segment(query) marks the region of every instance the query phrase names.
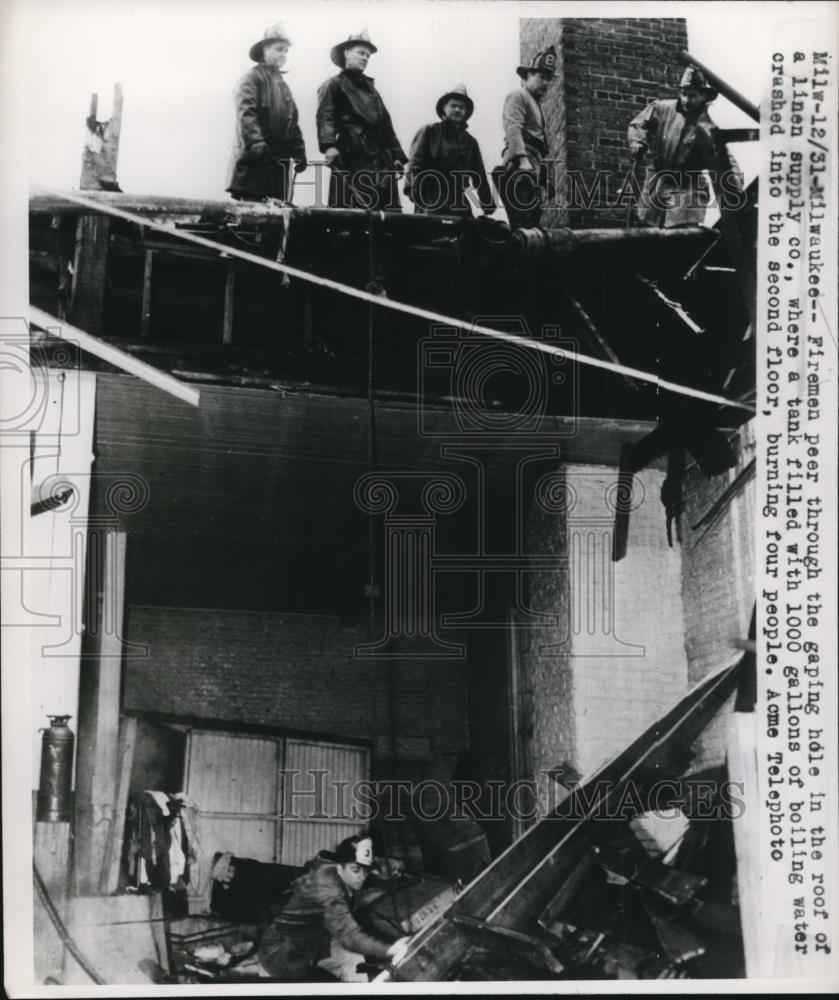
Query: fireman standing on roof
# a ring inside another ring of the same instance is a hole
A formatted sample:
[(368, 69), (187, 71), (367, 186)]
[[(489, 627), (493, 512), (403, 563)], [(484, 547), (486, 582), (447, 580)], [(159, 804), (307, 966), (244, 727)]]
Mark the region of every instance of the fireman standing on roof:
[(236, 143), (232, 176), (227, 189), (236, 199), (258, 201), (270, 197), (286, 200), (289, 196), (291, 168), (297, 173), (305, 169), (307, 164), (305, 146), (298, 119), (298, 110), (290, 90), (283, 78), (285, 64), (291, 41), (283, 25), (279, 22), (267, 29), (263, 37), (250, 48), (249, 56), (256, 64), (240, 79), (235, 92), (236, 124)]
[(543, 206), (554, 190), (550, 175), (549, 148), (545, 120), (541, 105), (556, 72), (556, 49), (552, 46), (537, 54), (530, 66), (519, 66), (516, 71), (522, 80), (521, 86), (509, 94), (505, 100), (503, 110), (503, 125), (505, 142), (502, 156), (504, 164), (494, 170), (493, 174), (508, 215), (511, 229), (539, 227)]
[(267, 975), (275, 979), (290, 981), (304, 980), (315, 966), (344, 982), (368, 982), (368, 975), (357, 968), (366, 958), (398, 961), (404, 953), (409, 939), (403, 936), (391, 944), (364, 931), (354, 917), (353, 911), (373, 863), (372, 841), (368, 837), (354, 836), (340, 842), (334, 856), (336, 863), (319, 863), (292, 883), (293, 893), (284, 908), (264, 934), (259, 946), (259, 963)]
[(324, 82), (318, 91), (317, 123), (319, 146), (331, 171), (329, 198), (329, 207), (399, 211), (398, 178), (403, 173), (407, 158), (395, 134), (390, 115), (372, 79), (364, 73), (371, 55), (378, 51), (365, 30), (332, 47), (331, 60), (342, 69), (340, 73)]
[(495, 212), (495, 205), (478, 143), (468, 131), (468, 121), (474, 110), (474, 104), (462, 83), (441, 96), (436, 105), (436, 112), (440, 121), (421, 127), (413, 142), (406, 177), (405, 190), (420, 213), (471, 217), (471, 209), (466, 197), (466, 188), (475, 188), (484, 214)]
[(739, 167), (722, 139), (719, 129), (708, 114), (707, 107), (718, 95), (699, 68), (689, 66), (681, 78), (678, 99), (655, 100), (634, 118), (627, 129), (630, 151), (637, 160), (648, 153), (645, 179), (638, 209), (639, 220), (651, 226), (668, 227), (702, 224), (711, 198), (704, 171), (709, 171), (713, 187), (719, 197), (738, 199), (743, 190), (743, 180)]

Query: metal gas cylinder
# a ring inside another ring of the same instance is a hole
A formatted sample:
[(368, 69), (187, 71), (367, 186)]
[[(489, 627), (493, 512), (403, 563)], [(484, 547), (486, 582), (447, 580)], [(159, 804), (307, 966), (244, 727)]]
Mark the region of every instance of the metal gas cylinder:
[(70, 822), (70, 797), (73, 761), (73, 753), (75, 737), (68, 725), (69, 715), (49, 715), (50, 727), (43, 729), (39, 785), (36, 818), (40, 822)]

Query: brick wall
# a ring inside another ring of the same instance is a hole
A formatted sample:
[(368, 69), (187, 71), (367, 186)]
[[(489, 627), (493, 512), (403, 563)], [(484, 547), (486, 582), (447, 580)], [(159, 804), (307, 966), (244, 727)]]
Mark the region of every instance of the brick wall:
[[(553, 781), (545, 776), (543, 771), (565, 760), (575, 761), (577, 756), (577, 724), (573, 673), (569, 659), (571, 651), (568, 639), (569, 605), (568, 569), (564, 565), (558, 570), (546, 570), (531, 574), (527, 606), (535, 614), (556, 616), (555, 624), (537, 627), (532, 625), (518, 631), (521, 684), (525, 713), (531, 717), (524, 722), (525, 744), (522, 763), (536, 782), (540, 811), (548, 811), (558, 790)], [(563, 557), (567, 555), (567, 495), (562, 467), (553, 496), (555, 504), (537, 502), (532, 505), (527, 523), (527, 551), (530, 556), (547, 555)]]
[(558, 75), (543, 104), (553, 155), (556, 162), (557, 206), (549, 211), (544, 221), (548, 226), (597, 227), (625, 225), (627, 208), (569, 208), (566, 199), (573, 176), (578, 175), (588, 190), (593, 190), (596, 171), (613, 171), (612, 199), (631, 166), (627, 149), (626, 130), (630, 119), (653, 99), (673, 95), (682, 71), (674, 59), (678, 51), (687, 48), (687, 30), (685, 18), (558, 18), (550, 19), (522, 19), (520, 27), (520, 49), (523, 63), (552, 43), (557, 47)]
[(687, 691), (687, 668), (680, 577), (681, 551), (667, 546), (664, 512), (659, 499), (663, 472), (645, 469), (636, 478), (626, 557), (616, 564), (611, 561), (616, 471), (607, 467), (569, 467), (566, 476), (576, 495), (576, 507), (568, 516), (568, 541), (571, 552), (571, 641), (577, 727), (577, 766), (583, 774), (595, 769), (639, 735), (650, 724), (680, 700)]
[(468, 724), (466, 712), (466, 665), (460, 662), (415, 661), (389, 662), (353, 659), (353, 645), (370, 641), (367, 627), (340, 627), (336, 618), (310, 615), (133, 606), (128, 610), (127, 639), (148, 646), (148, 658), (126, 660), (124, 704), (127, 709), (161, 712), (227, 722), (269, 725), (324, 737), (374, 740), (380, 757), (389, 757), (395, 737), (416, 737), (429, 740), (434, 758), (463, 751), (468, 745)]
[[(751, 425), (747, 425), (738, 433), (738, 465), (724, 476), (708, 479), (695, 467), (686, 475), (682, 577), (689, 679), (692, 686), (738, 653), (731, 643), (732, 638), (747, 638), (754, 598), (754, 566), (755, 482), (754, 478), (734, 501), (722, 519), (708, 532), (690, 530), (689, 525), (697, 522), (755, 455), (755, 442)], [(724, 710), (715, 724), (708, 728), (699, 742), (695, 768), (715, 766), (723, 762), (727, 735), (727, 718)]]
[[(530, 554), (558, 552), (567, 556), (567, 571), (533, 573), (529, 605), (536, 612), (557, 614), (558, 624), (520, 632), (519, 647), (525, 689), (532, 691), (531, 730), (527, 739), (528, 765), (537, 782), (542, 809), (555, 801), (556, 790), (542, 772), (568, 758), (583, 775), (597, 768), (665, 712), (704, 677), (738, 655), (731, 638), (746, 637), (754, 598), (754, 480), (735, 500), (725, 517), (703, 537), (691, 528), (754, 456), (754, 438), (748, 426), (739, 433), (739, 465), (726, 476), (708, 480), (694, 466), (686, 474), (682, 545), (667, 546), (663, 508), (658, 500), (664, 472), (649, 469), (638, 475), (626, 557), (615, 565), (610, 560), (615, 470), (600, 466), (563, 466), (566, 511), (550, 514), (534, 504), (527, 526)], [(695, 743), (692, 772), (724, 763), (732, 699)]]
[(544, 808), (557, 799), (555, 784), (541, 772), (568, 759), (583, 775), (601, 765), (680, 699), (687, 691), (687, 668), (680, 582), (681, 556), (679, 548), (668, 548), (659, 496), (663, 473), (647, 469), (637, 477), (638, 507), (633, 510), (626, 558), (616, 565), (610, 562), (616, 471), (603, 466), (564, 466), (564, 510), (549, 512), (534, 503), (527, 528), (530, 553), (561, 553), (567, 557), (566, 570), (533, 574), (529, 605), (533, 611), (557, 614), (557, 624), (522, 632), (520, 642), (523, 683), (533, 691), (532, 730), (528, 743), (529, 763), (538, 786), (540, 805)]

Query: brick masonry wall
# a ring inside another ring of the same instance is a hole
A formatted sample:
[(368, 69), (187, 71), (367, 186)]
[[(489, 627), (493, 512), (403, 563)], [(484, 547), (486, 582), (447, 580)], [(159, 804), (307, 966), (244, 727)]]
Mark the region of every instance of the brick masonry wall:
[(626, 557), (617, 564), (611, 561), (616, 471), (607, 467), (569, 467), (567, 477), (577, 496), (577, 507), (568, 514), (568, 538), (571, 551), (571, 643), (577, 729), (577, 767), (584, 774), (600, 766), (682, 698), (687, 690), (687, 666), (680, 581), (681, 549), (667, 545), (664, 513), (659, 498), (664, 473), (645, 469), (636, 478)]
[[(576, 760), (577, 733), (574, 700), (573, 675), (569, 660), (570, 649), (567, 639), (569, 612), (568, 571), (563, 569), (532, 573), (529, 583), (528, 609), (536, 614), (555, 616), (555, 624), (520, 628), (518, 636), (521, 686), (524, 711), (522, 764), (536, 782), (540, 812), (548, 811), (557, 792), (556, 784), (542, 772), (566, 760)], [(553, 510), (534, 502), (531, 508), (527, 526), (527, 553), (532, 556), (541, 555), (566, 556), (565, 469), (560, 469), (556, 497), (559, 501)]]
[(576, 208), (567, 205), (571, 178), (578, 175), (588, 190), (593, 190), (596, 171), (613, 172), (609, 201), (613, 201), (631, 167), (626, 140), (626, 127), (635, 114), (656, 98), (673, 96), (682, 71), (675, 58), (679, 50), (688, 48), (685, 18), (539, 18), (520, 21), (520, 54), (524, 63), (552, 43), (557, 47), (558, 75), (543, 104), (556, 169), (557, 203), (543, 218), (548, 226), (597, 227), (626, 225), (626, 207)]
[(646, 470), (637, 477), (638, 508), (633, 511), (626, 558), (616, 565), (611, 562), (611, 535), (613, 526), (615, 470), (607, 467), (574, 465), (558, 470), (564, 481), (565, 510), (549, 512), (534, 504), (528, 523), (528, 549), (531, 554), (559, 554), (567, 556), (566, 571), (532, 573), (529, 606), (533, 611), (557, 615), (557, 624), (528, 630), (519, 640), (523, 686), (533, 692), (531, 733), (527, 745), (528, 763), (538, 788), (540, 807), (545, 808), (556, 801), (557, 787), (543, 772), (567, 759), (584, 775), (602, 764), (680, 699), (687, 691), (687, 668), (680, 582), (681, 550), (668, 548), (659, 496), (663, 472)]
[[(755, 457), (755, 444), (751, 425), (746, 425), (738, 434), (738, 466), (723, 476), (707, 479), (696, 467), (689, 471), (685, 483), (684, 541), (682, 548), (682, 587), (684, 598), (687, 658), (690, 683), (694, 684), (738, 654), (730, 640), (747, 636), (754, 599), (754, 538), (756, 491), (754, 479), (734, 501), (723, 518), (701, 538), (703, 528), (693, 533), (688, 526), (698, 521), (738, 474)], [(723, 762), (727, 735), (727, 712), (722, 712), (717, 722), (707, 729), (697, 748), (696, 769), (718, 765)]]
[(430, 739), (434, 758), (463, 751), (468, 745), (466, 666), (464, 662), (356, 660), (353, 656), (353, 645), (370, 641), (366, 626), (340, 627), (336, 618), (310, 615), (131, 606), (127, 622), (128, 640), (148, 646), (148, 658), (126, 660), (124, 706), (129, 709), (168, 713), (224, 722), (260, 724), (326, 737), (374, 740), (382, 757), (389, 756), (393, 736)]

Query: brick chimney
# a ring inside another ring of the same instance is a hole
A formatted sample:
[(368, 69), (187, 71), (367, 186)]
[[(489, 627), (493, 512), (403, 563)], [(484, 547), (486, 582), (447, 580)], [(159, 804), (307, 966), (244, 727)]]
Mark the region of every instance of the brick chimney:
[[(552, 43), (558, 54), (557, 78), (543, 104), (555, 170), (557, 193), (554, 206), (543, 215), (543, 225), (578, 228), (625, 226), (627, 206), (608, 209), (607, 202), (614, 200), (631, 166), (625, 134), (629, 120), (655, 98), (674, 96), (682, 70), (675, 60), (678, 50), (687, 49), (687, 28), (685, 18), (559, 18), (551, 19), (523, 19), (520, 23), (520, 52), (523, 64)], [(578, 178), (589, 192), (594, 190), (596, 171), (612, 171), (607, 198), (604, 184), (603, 207), (576, 207), (567, 203)]]

